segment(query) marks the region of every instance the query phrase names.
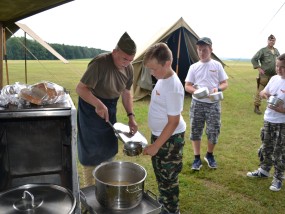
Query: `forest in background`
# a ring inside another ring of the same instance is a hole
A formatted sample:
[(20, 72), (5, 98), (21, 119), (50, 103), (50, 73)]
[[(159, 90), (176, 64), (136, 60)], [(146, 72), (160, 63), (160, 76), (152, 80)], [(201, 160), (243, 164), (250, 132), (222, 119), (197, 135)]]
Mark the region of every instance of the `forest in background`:
[[(6, 45), (6, 56), (8, 60), (25, 60), (25, 56), (27, 60), (36, 60), (34, 59), (43, 60), (57, 60), (57, 58), (51, 54), (51, 53), (35, 40), (25, 39), (25, 37), (12, 37), (7, 40)], [(99, 49), (79, 46), (74, 46), (62, 44), (55, 44), (47, 43), (67, 60), (74, 59), (80, 59), (93, 58), (99, 54), (107, 51)]]

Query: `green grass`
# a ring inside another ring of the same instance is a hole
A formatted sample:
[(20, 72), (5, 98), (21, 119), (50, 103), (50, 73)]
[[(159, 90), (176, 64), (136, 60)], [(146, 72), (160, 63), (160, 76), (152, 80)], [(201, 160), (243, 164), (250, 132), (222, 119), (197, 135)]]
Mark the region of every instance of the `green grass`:
[[(224, 99), (222, 102), (222, 126), (220, 138), (215, 150), (215, 154), (218, 165), (218, 170), (210, 170), (204, 162), (200, 172), (192, 172), (190, 168), (193, 158), (193, 152), (189, 136), (189, 110), (191, 99), (189, 95), (185, 97), (185, 101), (183, 114), (184, 118), (187, 123), (186, 140), (183, 160), (184, 166), (179, 178), (180, 180), (180, 191), (181, 213), (280, 213), (284, 213), (285, 209), (285, 199), (284, 195), (285, 187), (279, 192), (273, 192), (269, 190), (271, 179), (251, 179), (246, 177), (247, 171), (255, 170), (258, 166), (257, 150), (260, 145), (259, 131), (263, 124), (263, 116), (257, 115), (253, 113), (253, 98), (256, 87), (255, 79), (257, 72), (253, 70), (249, 62), (233, 61), (226, 61), (227, 66), (225, 69), (230, 77), (229, 82), (229, 87), (224, 93)], [(28, 83), (33, 84), (39, 81), (46, 80), (51, 81), (63, 86), (69, 90), (76, 107), (77, 105), (77, 97), (75, 92), (75, 88), (82, 75), (85, 70), (89, 60), (74, 60), (67, 64), (63, 64), (57, 61), (27, 61), (28, 75)], [(122, 143), (120, 143), (120, 151), (116, 158), (118, 160), (129, 161), (135, 162), (141, 165), (146, 169), (148, 174), (145, 184), (145, 189), (157, 194), (157, 187), (151, 164), (150, 157), (141, 155), (137, 157), (129, 157), (124, 155), (122, 151)], [(147, 115), (149, 100), (149, 96), (144, 99), (134, 103), (134, 107), (140, 132), (144, 134), (148, 140), (150, 137), (150, 132), (147, 125)], [(25, 82), (24, 61), (8, 61), (10, 84), (17, 82)], [(123, 108), (121, 102), (119, 102), (118, 109), (118, 122), (127, 123), (126, 113)], [(206, 143), (204, 135), (201, 150), (203, 156), (206, 151)], [(262, 110), (264, 110), (266, 102), (262, 102)], [(81, 173), (80, 164), (78, 164), (79, 176)], [(4, 84), (6, 84), (6, 76), (4, 73)]]

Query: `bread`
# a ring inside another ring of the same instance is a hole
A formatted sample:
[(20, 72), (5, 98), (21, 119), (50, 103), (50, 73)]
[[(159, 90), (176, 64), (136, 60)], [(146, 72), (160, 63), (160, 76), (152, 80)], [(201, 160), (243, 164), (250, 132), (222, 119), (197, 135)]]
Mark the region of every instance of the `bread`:
[(55, 88), (57, 85), (50, 82), (41, 82), (31, 86), (28, 88), (22, 89), (20, 93), (20, 97), (27, 101), (38, 105), (51, 104), (55, 102), (57, 100), (58, 96), (62, 95), (63, 90), (57, 91)]
[(30, 89), (26, 88), (25, 88), (21, 90), (19, 96), (23, 99), (31, 103), (38, 105), (42, 105), (43, 98), (41, 94), (36, 93), (35, 91), (31, 91)]
[(54, 87), (51, 83), (46, 83), (46, 92), (48, 96), (48, 99), (51, 100), (57, 97), (58, 95), (58, 94)]

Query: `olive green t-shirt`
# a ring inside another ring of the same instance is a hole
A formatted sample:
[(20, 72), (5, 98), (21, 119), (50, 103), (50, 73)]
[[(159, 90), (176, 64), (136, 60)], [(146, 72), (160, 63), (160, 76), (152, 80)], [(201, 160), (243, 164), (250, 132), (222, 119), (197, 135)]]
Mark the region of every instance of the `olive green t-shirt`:
[(86, 71), (81, 79), (81, 82), (89, 87), (91, 91), (95, 96), (100, 97), (106, 99), (111, 99), (118, 98), (125, 89), (130, 90), (133, 83), (133, 67), (131, 64), (126, 67), (124, 71), (119, 71), (115, 65), (113, 61), (112, 54), (110, 53), (105, 53), (97, 56), (89, 63)]

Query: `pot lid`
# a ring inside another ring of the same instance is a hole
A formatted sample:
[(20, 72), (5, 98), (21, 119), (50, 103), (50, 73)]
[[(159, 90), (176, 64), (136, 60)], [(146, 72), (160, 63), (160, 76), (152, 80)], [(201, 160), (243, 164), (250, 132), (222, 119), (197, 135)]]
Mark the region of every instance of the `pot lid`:
[(5, 191), (7, 192), (0, 193), (0, 201), (1, 213), (3, 210), (5, 214), (31, 213), (36, 214), (48, 213), (53, 214), (68, 214), (72, 213), (76, 205), (76, 201), (70, 190), (63, 187), (57, 185), (47, 184), (28, 184)]

